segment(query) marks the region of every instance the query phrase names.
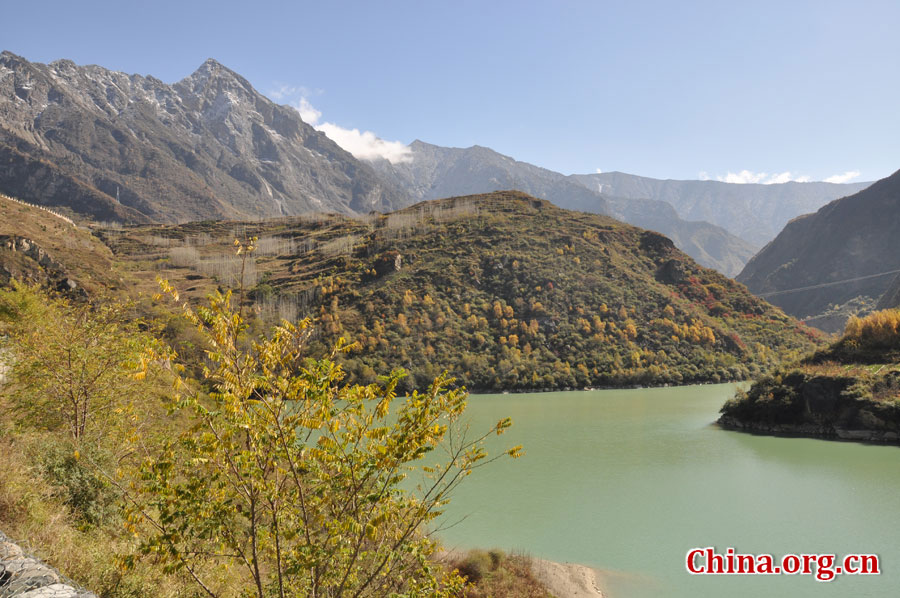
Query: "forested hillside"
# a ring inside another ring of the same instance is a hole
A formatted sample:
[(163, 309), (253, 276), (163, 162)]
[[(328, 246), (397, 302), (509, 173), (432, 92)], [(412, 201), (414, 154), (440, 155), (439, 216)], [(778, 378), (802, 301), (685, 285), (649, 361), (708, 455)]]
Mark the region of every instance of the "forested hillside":
[(311, 315), (318, 325), (310, 346), (312, 352), (327, 352), (340, 336), (355, 344), (340, 357), (352, 380), (372, 381), (378, 373), (402, 366), (413, 373), (403, 384), (422, 385), (445, 369), (473, 389), (543, 389), (738, 380), (768, 369), (783, 358), (813, 349), (817, 334), (714, 271), (700, 267), (663, 236), (596, 215), (567, 211), (520, 193), (497, 193), (423, 203), (394, 213), (357, 219), (335, 216), (248, 223), (223, 222), (104, 231), (104, 236), (116, 253), (151, 285), (158, 271), (191, 294), (202, 294), (216, 285), (236, 286), (241, 266), (230, 250), (235, 236), (259, 236), (258, 247), (244, 269), (247, 296), (263, 319)]

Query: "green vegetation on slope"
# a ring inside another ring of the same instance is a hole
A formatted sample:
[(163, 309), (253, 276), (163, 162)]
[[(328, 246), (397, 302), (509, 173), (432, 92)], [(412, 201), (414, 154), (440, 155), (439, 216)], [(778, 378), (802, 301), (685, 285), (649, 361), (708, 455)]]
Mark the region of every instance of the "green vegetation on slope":
[(843, 336), (830, 346), (755, 382), (747, 393), (741, 393), (722, 408), (721, 425), (732, 428), (768, 432), (799, 434), (852, 439), (897, 442), (900, 438), (900, 309), (876, 312), (864, 318), (851, 317)]
[[(331, 359), (309, 359), (305, 349), (309, 321), (282, 324), (266, 336), (253, 335), (228, 294), (211, 296), (208, 307), (177, 306), (200, 335), (207, 359), (203, 380), (182, 379), (180, 357), (152, 337), (122, 306), (53, 299), (18, 283), (12, 290), (0, 290), (0, 334), (10, 335), (1, 355), (11, 364), (9, 380), (0, 386), (0, 413), (19, 415), (0, 419), (0, 444), (7, 458), (0, 460), (0, 526), (14, 538), (44, 538), (45, 556), (103, 596), (189, 596), (279, 598), (290, 596), (449, 598), (462, 596), (467, 588), (452, 566), (437, 566), (432, 555), (438, 547), (424, 526), (441, 512), (454, 488), (471, 472), (489, 462), (483, 441), (512, 425), (508, 418), (473, 437), (461, 426), (467, 393), (447, 388), (447, 379), (437, 378), (426, 391), (398, 398), (395, 388), (403, 373), (398, 370), (368, 386), (342, 384), (343, 372)], [(504, 454), (517, 458), (521, 447), (513, 447)], [(162, 283), (178, 304), (177, 291)]]
[(117, 255), (148, 281), (161, 268), (172, 281), (184, 281), (191, 293), (203, 294), (216, 285), (233, 286), (237, 270), (226, 253), (236, 234), (260, 236), (260, 250), (248, 274), (254, 287), (249, 295), (262, 317), (313, 315), (318, 326), (310, 348), (325, 352), (342, 336), (357, 345), (341, 359), (353, 382), (374, 382), (376, 373), (401, 366), (412, 372), (406, 388), (421, 387), (445, 369), (472, 390), (556, 389), (592, 386), (655, 385), (744, 379), (815, 348), (817, 334), (747, 292), (743, 286), (693, 262), (664, 237), (601, 216), (563, 210), (518, 192), (499, 193), (427, 202), (390, 214), (358, 219), (324, 217), (251, 223), (196, 223), (181, 226), (141, 227), (102, 233)]

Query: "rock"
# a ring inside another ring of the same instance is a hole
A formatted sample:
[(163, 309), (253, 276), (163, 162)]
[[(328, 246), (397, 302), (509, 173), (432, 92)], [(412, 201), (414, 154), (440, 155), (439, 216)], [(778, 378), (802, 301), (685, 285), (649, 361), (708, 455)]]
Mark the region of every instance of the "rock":
[(22, 549), (17, 545), (8, 541), (0, 541), (0, 561), (22, 557), (23, 553)]
[(56, 583), (46, 586), (33, 589), (18, 595), (16, 598), (86, 598), (95, 595), (83, 593), (70, 586), (60, 583)]
[(402, 255), (396, 251), (388, 251), (379, 256), (375, 261), (374, 267), (378, 276), (383, 276), (392, 272), (400, 271), (402, 267)]
[(29, 556), (17, 545), (0, 532), (0, 598), (97, 598), (95, 594), (64, 583), (59, 573), (36, 558)]
[(687, 279), (688, 273), (684, 264), (681, 260), (671, 259), (661, 265), (655, 275), (656, 280), (665, 284), (678, 284)]
[(0, 598), (10, 598), (35, 589), (59, 583), (60, 579), (57, 573), (36, 559), (32, 558), (19, 557), (12, 559), (7, 559), (2, 562), (5, 580), (4, 584), (0, 589)]

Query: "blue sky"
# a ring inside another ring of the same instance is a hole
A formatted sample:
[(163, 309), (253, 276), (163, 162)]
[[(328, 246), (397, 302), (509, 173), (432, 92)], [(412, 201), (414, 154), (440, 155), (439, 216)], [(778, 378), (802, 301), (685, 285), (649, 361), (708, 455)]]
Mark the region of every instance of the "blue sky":
[[(364, 2), (121, 2), (6, 2), (1, 47), (33, 61), (47, 62), (64, 57), (131, 73), (150, 74), (170, 83), (188, 75), (210, 56), (246, 77), (259, 90), (285, 103), (303, 104), (307, 117), (319, 113), (317, 124), (358, 152), (375, 151), (402, 160), (402, 146), (416, 139), (447, 146), (484, 145), (519, 159), (566, 173), (617, 170), (661, 178), (725, 178), (767, 181), (804, 177), (819, 180), (858, 171), (857, 181), (881, 178), (900, 168), (900, 2), (867, 2), (639, 2), (374, 1)], [(400, 144), (380, 144), (352, 132), (354, 128)]]

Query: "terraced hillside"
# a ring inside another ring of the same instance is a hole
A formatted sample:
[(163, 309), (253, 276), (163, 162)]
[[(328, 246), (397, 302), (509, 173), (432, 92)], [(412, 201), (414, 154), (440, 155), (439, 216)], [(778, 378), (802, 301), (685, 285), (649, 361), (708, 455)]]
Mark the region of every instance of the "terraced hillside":
[(135, 272), (149, 291), (160, 272), (188, 294), (201, 295), (216, 287), (235, 287), (243, 264), (231, 251), (234, 237), (259, 236), (258, 249), (243, 266), (247, 300), (263, 320), (311, 315), (319, 324), (309, 350), (326, 352), (340, 336), (357, 343), (340, 357), (353, 380), (371, 381), (377, 373), (401, 366), (412, 372), (408, 385), (420, 385), (447, 368), (466, 386), (477, 389), (541, 389), (738, 380), (768, 369), (781, 360), (813, 349), (817, 334), (751, 294), (741, 285), (697, 264), (664, 237), (599, 215), (568, 211), (518, 192), (497, 193), (426, 202), (393, 213), (356, 219), (339, 216), (321, 216), (250, 223), (215, 222), (139, 227), (101, 232), (118, 257)]

